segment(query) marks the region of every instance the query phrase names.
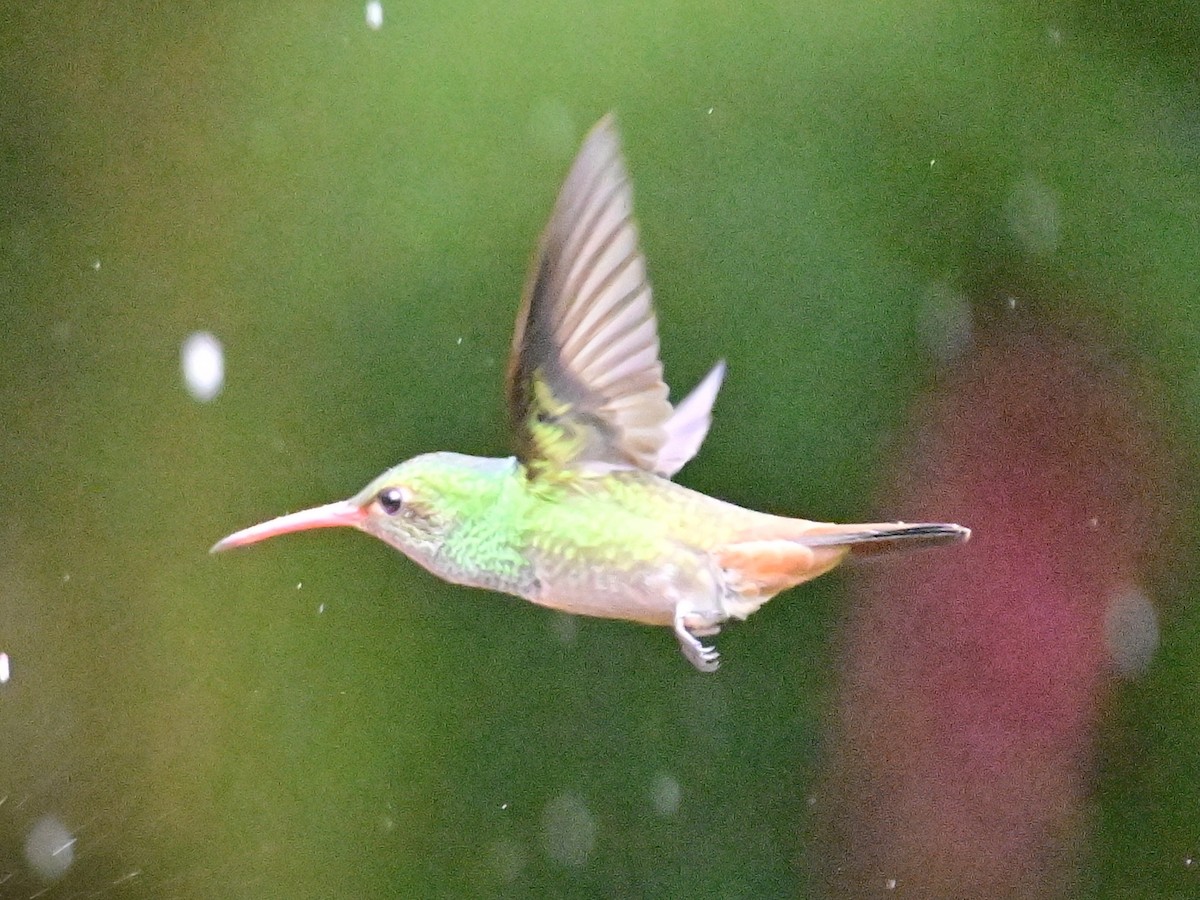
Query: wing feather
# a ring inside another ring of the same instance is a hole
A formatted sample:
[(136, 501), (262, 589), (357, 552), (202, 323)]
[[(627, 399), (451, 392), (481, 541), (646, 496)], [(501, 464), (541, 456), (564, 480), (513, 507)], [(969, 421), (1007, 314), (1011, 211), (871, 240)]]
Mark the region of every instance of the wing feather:
[(569, 469), (637, 467), (670, 475), (695, 453), (703, 437), (716, 387), (703, 397), (708, 406), (700, 413), (690, 412), (686, 428), (672, 427), (672, 409), (662, 375), (656, 317), (633, 212), (632, 192), (612, 115), (604, 117), (586, 137), (561, 190), (531, 266), (518, 319), (508, 368), (507, 395), (517, 453), (535, 477)]

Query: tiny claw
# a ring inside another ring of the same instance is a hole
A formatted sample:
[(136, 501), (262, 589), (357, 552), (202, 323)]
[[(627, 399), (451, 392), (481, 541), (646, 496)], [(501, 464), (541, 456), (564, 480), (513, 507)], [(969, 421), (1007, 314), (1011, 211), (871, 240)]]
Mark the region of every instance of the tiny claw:
[(699, 645), (699, 660), (691, 660), (698, 670), (705, 672), (716, 672), (720, 665), (719, 654), (715, 647), (708, 645)]
[[(681, 603), (677, 607), (674, 622), (674, 630), (683, 654), (693, 665), (697, 670), (707, 673), (715, 672), (719, 667), (719, 654), (715, 647), (702, 644), (697, 637), (690, 632), (685, 624), (686, 617), (692, 613), (690, 606)], [(709, 633), (715, 633), (715, 628)]]

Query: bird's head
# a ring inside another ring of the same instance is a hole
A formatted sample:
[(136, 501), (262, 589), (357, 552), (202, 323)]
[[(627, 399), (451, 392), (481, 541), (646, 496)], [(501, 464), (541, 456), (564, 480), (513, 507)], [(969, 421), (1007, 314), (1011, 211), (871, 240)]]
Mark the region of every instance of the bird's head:
[(428, 565), (448, 535), (466, 519), (493, 504), (502, 477), (514, 468), (513, 460), (484, 459), (451, 453), (433, 453), (417, 456), (382, 473), (351, 498), (285, 515), (233, 533), (213, 546), (211, 553), (243, 546), (278, 535), (317, 528), (346, 526), (356, 528), (389, 543), (423, 565)]

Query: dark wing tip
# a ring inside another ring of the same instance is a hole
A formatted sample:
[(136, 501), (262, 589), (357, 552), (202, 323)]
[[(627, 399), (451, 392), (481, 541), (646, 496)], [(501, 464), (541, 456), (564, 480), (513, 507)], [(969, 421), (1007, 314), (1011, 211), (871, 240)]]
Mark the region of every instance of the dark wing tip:
[(848, 546), (858, 555), (871, 554), (901, 550), (920, 549), (966, 542), (971, 537), (971, 529), (954, 523), (919, 523), (913, 524), (895, 523), (883, 525), (839, 526), (845, 530), (812, 536), (805, 539), (807, 546)]
[(852, 540), (848, 541), (857, 555), (930, 548), (966, 542), (971, 537), (971, 529), (952, 523), (927, 523), (904, 525), (898, 523), (895, 527), (858, 535)]
[(969, 540), (971, 533), (971, 529), (957, 524), (949, 523), (924, 523), (905, 527), (898, 528), (893, 532), (880, 535), (883, 539), (910, 539), (933, 543), (957, 543)]

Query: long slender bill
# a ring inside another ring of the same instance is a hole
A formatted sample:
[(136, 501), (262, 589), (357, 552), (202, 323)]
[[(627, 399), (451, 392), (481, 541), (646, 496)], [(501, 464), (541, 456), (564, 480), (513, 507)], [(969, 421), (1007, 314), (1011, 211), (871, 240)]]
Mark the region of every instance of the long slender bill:
[(323, 527), (356, 526), (364, 520), (366, 513), (360, 506), (348, 500), (343, 500), (279, 517), (233, 533), (215, 544), (209, 551), (213, 553), (254, 543), (277, 535)]

